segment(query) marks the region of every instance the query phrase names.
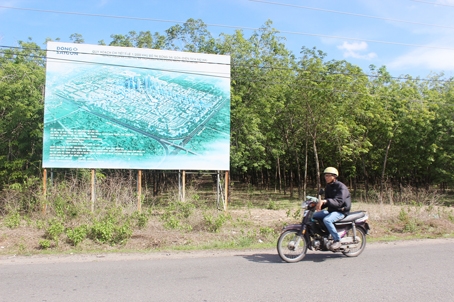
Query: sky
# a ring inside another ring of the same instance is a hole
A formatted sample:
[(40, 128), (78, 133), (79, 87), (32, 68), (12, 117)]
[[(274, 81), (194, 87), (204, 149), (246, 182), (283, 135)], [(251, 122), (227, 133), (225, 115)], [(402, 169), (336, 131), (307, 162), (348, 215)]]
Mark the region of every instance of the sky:
[(87, 44), (97, 44), (101, 40), (110, 43), (112, 34), (126, 34), (130, 31), (147, 31), (165, 34), (165, 30), (176, 24), (182, 25), (188, 18), (201, 19), (206, 25), (215, 39), (222, 33), (231, 34), (240, 28), (248, 38), (268, 20), (272, 20), (272, 27), (279, 31), (288, 49), (298, 56), (302, 47), (316, 48), (326, 53), (328, 59), (345, 60), (360, 67), (368, 74), (370, 64), (378, 67), (385, 66), (392, 76), (410, 75), (421, 78), (443, 73), (445, 77), (454, 77), (454, 0), (257, 0), (51, 0), (0, 0), (0, 47), (18, 46), (18, 41), (30, 38), (45, 49), (44, 41), (48, 38), (69, 42), (71, 34), (80, 33)]

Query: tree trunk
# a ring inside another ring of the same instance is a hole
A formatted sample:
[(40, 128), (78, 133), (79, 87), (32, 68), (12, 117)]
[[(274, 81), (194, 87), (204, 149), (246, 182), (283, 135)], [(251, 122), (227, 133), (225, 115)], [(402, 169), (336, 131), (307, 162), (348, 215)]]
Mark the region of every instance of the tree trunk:
[(319, 160), (318, 155), (317, 147), (316, 143), (316, 139), (314, 138), (313, 137), (313, 142), (314, 152), (316, 168), (317, 186), (317, 192), (319, 191), (321, 187), (320, 174)]
[(380, 203), (383, 204), (383, 189), (385, 173), (386, 165), (388, 157), (389, 150), (392, 142), (392, 139), (390, 139), (387, 146), (385, 154), (385, 156), (383, 164), (381, 179), (380, 184), (380, 192), (379, 197), (380, 195)]

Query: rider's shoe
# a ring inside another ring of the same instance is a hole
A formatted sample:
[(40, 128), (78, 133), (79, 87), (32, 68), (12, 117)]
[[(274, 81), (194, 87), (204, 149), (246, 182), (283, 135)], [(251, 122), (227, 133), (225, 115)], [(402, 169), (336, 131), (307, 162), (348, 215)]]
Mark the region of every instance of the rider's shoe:
[(340, 248), (341, 247), (341, 243), (338, 241), (336, 241), (330, 246), (331, 250), (336, 250)]

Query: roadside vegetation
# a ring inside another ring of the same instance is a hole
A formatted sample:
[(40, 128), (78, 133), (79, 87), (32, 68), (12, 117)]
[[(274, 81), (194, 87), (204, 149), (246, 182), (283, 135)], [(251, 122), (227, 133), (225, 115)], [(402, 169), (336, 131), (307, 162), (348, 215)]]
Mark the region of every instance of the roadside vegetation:
[[(278, 192), (243, 188), (231, 188), (230, 200), (226, 211), (216, 205), (216, 192), (212, 183), (192, 182), (189, 187), (185, 201), (181, 201), (177, 191), (171, 190), (158, 197), (151, 197), (145, 190), (141, 203), (141, 211), (138, 210), (138, 198), (134, 191), (133, 180), (119, 177), (105, 178), (98, 181), (95, 204), (91, 201), (89, 179), (73, 178), (54, 184), (49, 190), (47, 199), (43, 199), (41, 187), (36, 183), (16, 189), (3, 190), (0, 200), (2, 213), (0, 220), (0, 255), (25, 255), (55, 253), (144, 252), (179, 250), (266, 248), (274, 247), (280, 230), (285, 224), (298, 222), (301, 218), (300, 200)], [(389, 191), (385, 200), (380, 201), (378, 193), (370, 192), (367, 201), (354, 197), (352, 210), (367, 210), (372, 231), (368, 237), (368, 241), (388, 241), (404, 239), (454, 237), (454, 196), (431, 190), (406, 188), (400, 192)]]
[[(287, 49), (284, 39), (269, 21), (250, 34), (239, 30), (213, 37), (202, 20), (189, 19), (183, 24), (174, 25), (162, 33), (145, 31), (111, 35), (111, 41), (98, 41), (100, 45), (182, 51), (199, 53), (231, 55), (230, 117), (230, 192), (227, 212), (217, 203), (215, 186), (210, 176), (203, 181), (195, 177), (188, 180), (185, 200), (180, 199), (175, 171), (146, 170), (142, 179), (143, 193), (138, 197), (136, 171), (116, 170), (97, 170), (96, 195), (92, 204), (90, 171), (82, 169), (56, 169), (47, 171), (42, 168), (46, 61), (46, 50), (32, 40), (18, 41), (17, 46), (2, 46), (0, 53), (0, 254), (22, 254), (111, 251), (152, 251), (168, 249), (201, 249), (260, 247), (273, 247), (279, 231), (285, 223), (300, 221), (301, 213), (299, 206), (305, 195), (314, 195), (322, 185), (321, 171), (328, 166), (338, 167), (341, 179), (352, 191), (354, 210), (364, 209), (369, 212), (372, 230), (369, 240), (386, 240), (453, 236), (454, 124), (454, 80), (441, 73), (421, 78), (408, 75), (391, 75), (385, 66), (370, 66), (369, 70), (364, 70), (345, 60), (329, 60), (327, 54), (308, 45), (301, 45), (301, 51), (296, 54)], [(84, 43), (83, 34), (74, 33), (65, 42)], [(43, 177), (48, 176), (47, 195), (43, 196)], [(64, 41), (57, 37), (48, 40)]]

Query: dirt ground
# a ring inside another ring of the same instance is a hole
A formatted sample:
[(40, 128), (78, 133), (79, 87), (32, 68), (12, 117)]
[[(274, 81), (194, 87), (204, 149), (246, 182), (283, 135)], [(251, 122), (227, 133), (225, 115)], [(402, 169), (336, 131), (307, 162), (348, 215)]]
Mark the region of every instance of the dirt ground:
[[(197, 249), (198, 245), (202, 250), (205, 245), (211, 242), (234, 241), (245, 234), (257, 234), (257, 243), (277, 239), (277, 235), (273, 237), (270, 230), (274, 230), (276, 235), (284, 224), (297, 221), (287, 215), (285, 210), (248, 209), (244, 210), (231, 210), (227, 212), (230, 218), (217, 232), (212, 232), (200, 227), (200, 217), (194, 217), (189, 223), (194, 225), (194, 229), (190, 231), (165, 228), (160, 220), (152, 217), (144, 229), (135, 229), (131, 237), (126, 244), (112, 246), (105, 244), (99, 244), (87, 239), (75, 248), (61, 239), (57, 246), (53, 246), (47, 250), (40, 248), (39, 241), (45, 238), (45, 231), (22, 221), (21, 226), (11, 229), (0, 223), (0, 255), (26, 255), (60, 253), (128, 252), (162, 250), (172, 250), (176, 247), (188, 246), (188, 249)], [(268, 230), (268, 234), (260, 235), (260, 229)]]
[[(176, 253), (183, 255), (191, 255), (198, 252), (208, 255), (230, 250), (234, 251), (252, 249), (272, 249), (283, 226), (290, 223), (296, 223), (300, 221), (294, 213), (287, 210), (276, 210), (248, 208), (244, 209), (232, 209), (224, 212), (230, 217), (217, 232), (210, 231), (203, 227), (202, 213), (195, 214), (187, 223), (192, 225), (192, 231), (165, 228), (162, 221), (156, 217), (151, 217), (144, 229), (135, 229), (130, 239), (123, 245), (116, 245), (100, 244), (86, 239), (76, 247), (71, 245), (62, 237), (57, 246), (53, 245), (48, 249), (42, 249), (39, 245), (45, 234), (44, 229), (38, 229), (32, 222), (22, 221), (20, 227), (10, 229), (0, 220), (0, 257), (5, 258), (24, 256), (40, 255), (44, 257), (48, 255), (87, 255), (82, 257), (104, 257), (111, 254), (143, 254), (172, 255)], [(368, 241), (390, 241), (406, 239), (431, 238), (445, 238), (454, 237), (454, 224), (452, 207), (443, 210), (443, 218), (441, 211), (436, 209), (429, 211), (423, 208), (407, 209), (410, 219), (406, 222), (399, 218), (402, 208), (398, 207), (370, 205), (363, 204), (354, 210), (363, 209), (369, 213), (369, 222), (371, 229), (368, 237)], [(407, 229), (410, 224), (414, 229)]]

